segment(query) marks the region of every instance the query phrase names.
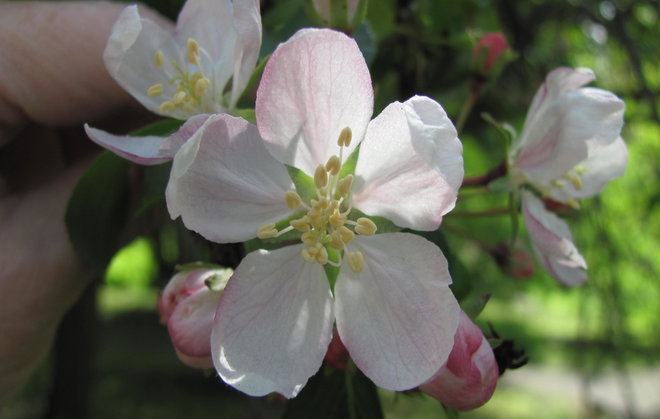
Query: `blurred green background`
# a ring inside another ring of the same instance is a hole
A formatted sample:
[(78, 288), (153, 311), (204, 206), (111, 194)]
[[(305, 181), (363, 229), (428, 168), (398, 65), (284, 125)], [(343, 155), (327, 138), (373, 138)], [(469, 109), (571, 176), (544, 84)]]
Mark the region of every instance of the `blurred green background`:
[[(538, 268), (531, 278), (516, 278), (500, 270), (488, 250), (509, 239), (512, 226), (507, 216), (475, 217), (465, 213), (506, 206), (506, 196), (462, 191), (456, 210), (447, 216), (441, 228), (457, 261), (455, 281), (470, 288), (472, 295), (492, 294), (477, 322), (486, 332), (490, 324), (502, 338), (513, 340), (529, 359), (528, 366), (505, 372), (490, 403), (463, 416), (470, 418), (660, 417), (660, 336), (654, 323), (660, 318), (660, 190), (659, 186), (660, 124), (658, 113), (660, 85), (660, 29), (659, 1), (586, 1), (532, 0), (524, 2), (477, 0), (371, 0), (366, 23), (355, 35), (369, 63), (376, 92), (376, 114), (392, 100), (404, 100), (415, 94), (425, 94), (439, 101), (455, 121), (473, 82), (469, 67), (472, 48), (483, 33), (503, 31), (516, 54), (498, 79), (485, 84), (462, 134), (467, 176), (484, 173), (500, 164), (505, 156), (504, 140), (479, 116), (484, 111), (520, 130), (531, 98), (549, 70), (559, 66), (591, 67), (597, 75), (596, 86), (611, 90), (625, 100), (627, 108), (623, 135), (630, 152), (626, 176), (611, 183), (599, 197), (584, 201), (581, 210), (567, 215), (578, 247), (589, 264), (589, 283), (577, 289), (564, 289)], [(230, 389), (209, 373), (189, 369), (179, 363), (154, 309), (157, 294), (172, 274), (175, 264), (214, 256), (220, 251), (186, 235), (178, 225), (168, 224), (143, 229), (144, 234), (117, 252), (103, 277), (76, 310), (87, 320), (81, 324), (68, 320), (75, 337), (63, 337), (43, 368), (20, 396), (0, 411), (0, 419), (66, 417), (66, 395), (86, 398), (71, 401), (87, 407), (88, 418), (233, 418), (280, 417), (285, 407), (279, 398), (249, 399)], [(264, 34), (262, 57), (299, 28), (310, 25), (299, 0), (262, 0)], [(440, 403), (423, 395), (379, 392), (386, 418), (444, 418)], [(149, 1), (153, 7), (174, 18), (182, 1)], [(67, 375), (65, 365), (84, 366), (82, 376)]]

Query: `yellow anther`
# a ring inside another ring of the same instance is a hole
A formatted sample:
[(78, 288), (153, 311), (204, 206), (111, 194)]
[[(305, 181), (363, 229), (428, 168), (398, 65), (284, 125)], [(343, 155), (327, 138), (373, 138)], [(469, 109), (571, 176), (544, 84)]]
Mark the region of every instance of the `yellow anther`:
[(350, 145), (352, 138), (352, 132), (350, 128), (351, 127), (345, 127), (341, 132), (338, 139), (338, 144), (340, 147), (344, 146), (348, 147)]
[(277, 229), (275, 227), (275, 223), (270, 223), (260, 227), (257, 232), (257, 237), (261, 239), (266, 239), (275, 237), (278, 233)]
[(576, 210), (580, 208), (580, 206), (578, 202), (573, 198), (569, 198), (566, 202), (569, 206)]
[(581, 175), (585, 173), (587, 170), (587, 168), (583, 166), (579, 165), (576, 165), (573, 170), (577, 175)]
[(369, 219), (364, 217), (360, 217), (357, 221), (355, 228), (355, 232), (361, 235), (368, 236), (375, 234), (377, 227), (375, 223)]
[(301, 236), (301, 241), (308, 246), (313, 246), (318, 242), (316, 233), (312, 231), (304, 232)]
[(347, 257), (348, 264), (350, 268), (354, 273), (358, 273), (362, 272), (364, 265), (364, 261), (363, 254), (358, 251), (356, 252), (348, 252)]
[(161, 84), (155, 84), (148, 88), (147, 93), (150, 96), (159, 96), (162, 94), (163, 90), (163, 85)]
[(298, 193), (292, 190), (286, 191), (285, 198), (287, 206), (291, 209), (295, 209), (296, 208), (301, 204), (302, 200)]
[(179, 105), (182, 103), (183, 103), (187, 96), (187, 93), (184, 91), (179, 91), (172, 97), (171, 102), (175, 105)]
[(208, 78), (203, 77), (196, 81), (194, 89), (197, 96), (201, 96), (205, 93), (209, 86), (210, 86), (211, 82)]
[(327, 185), (328, 179), (327, 173), (324, 165), (319, 165), (316, 170), (314, 174), (314, 179), (315, 185), (317, 189), (323, 188)]
[(199, 47), (198, 42), (191, 38), (190, 37), (187, 41), (187, 59), (190, 63), (194, 64), (198, 64), (199, 62)]
[(311, 211), (308, 215), (309, 216), (311, 225), (317, 230), (324, 230), (325, 228), (325, 224), (326, 224), (323, 219), (322, 215), (317, 213), (314, 214), (313, 215)]
[(325, 166), (326, 171), (333, 175), (333, 176), (338, 174), (340, 170), (341, 166), (341, 161), (339, 157), (335, 155), (334, 155), (330, 157)]
[(328, 244), (332, 247), (339, 250), (343, 249), (345, 244), (342, 238), (342, 236), (339, 230), (334, 230), (330, 235), (330, 240)]
[(562, 188), (565, 186), (565, 182), (559, 179), (554, 179), (551, 181), (551, 185), (557, 188)]
[(316, 262), (323, 265), (327, 263), (328, 261), (328, 253), (326, 248), (325, 247), (321, 247), (316, 256)]
[(344, 244), (348, 244), (350, 242), (354, 239), (355, 235), (352, 231), (345, 226), (341, 226), (338, 230), (341, 236), (341, 238)]
[(303, 249), (301, 252), (301, 254), (304, 260), (310, 263), (314, 263), (316, 260), (316, 259), (315, 255), (310, 254), (309, 250), (307, 249)]
[(580, 176), (574, 174), (570, 174), (566, 173), (563, 177), (571, 182), (573, 186), (576, 190), (581, 190), (582, 188), (582, 182)]
[(308, 232), (310, 229), (310, 224), (309, 226), (310, 221), (308, 216), (304, 216), (300, 218), (290, 221), (290, 225), (297, 230), (304, 233), (304, 232)]
[(157, 50), (154, 54), (154, 61), (155, 65), (159, 68), (162, 68), (165, 62), (165, 59), (164, 54), (161, 50)]
[(176, 105), (171, 101), (164, 101), (160, 106), (159, 110), (161, 114), (166, 114), (164, 113), (172, 112), (176, 109)]
[(353, 175), (349, 174), (338, 182), (337, 191), (339, 196), (342, 197), (347, 197), (350, 192), (352, 186), (353, 180)]
[(341, 214), (336, 208), (332, 213), (329, 218), (329, 223), (335, 228), (343, 226), (346, 221), (347, 217), (348, 216)]

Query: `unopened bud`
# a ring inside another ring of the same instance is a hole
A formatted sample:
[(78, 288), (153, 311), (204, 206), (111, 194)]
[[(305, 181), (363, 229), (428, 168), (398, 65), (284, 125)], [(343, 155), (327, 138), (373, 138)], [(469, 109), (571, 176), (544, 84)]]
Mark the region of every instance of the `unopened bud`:
[(472, 60), (471, 64), (473, 71), (489, 80), (497, 77), (506, 63), (511, 60), (511, 53), (508, 42), (501, 32), (489, 33), (480, 38), (475, 47), (472, 54)]

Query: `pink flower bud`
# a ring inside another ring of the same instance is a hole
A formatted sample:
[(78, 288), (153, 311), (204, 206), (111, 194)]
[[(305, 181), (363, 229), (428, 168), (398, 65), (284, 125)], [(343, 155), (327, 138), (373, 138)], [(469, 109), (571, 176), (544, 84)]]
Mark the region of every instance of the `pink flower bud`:
[(170, 337), (178, 357), (184, 364), (196, 368), (212, 368), (210, 337), (216, 308), (221, 292), (231, 274), (231, 270), (223, 269), (194, 269), (176, 274), (169, 282), (160, 295), (158, 301), (158, 306), (161, 322), (167, 325)]
[(495, 32), (484, 35), (477, 43), (472, 54), (472, 64), (474, 69), (480, 74), (485, 77), (493, 76), (492, 71), (493, 66), (497, 63), (498, 59), (509, 50), (509, 45), (504, 35), (500, 32)]
[(447, 362), (433, 378), (421, 386), (421, 390), (439, 400), (447, 407), (463, 411), (470, 410), (481, 406), (489, 400), (495, 389), (499, 373), (497, 363), (492, 349), (479, 327), (475, 325), (465, 313), (461, 312), (459, 324), (455, 337), (454, 345)]

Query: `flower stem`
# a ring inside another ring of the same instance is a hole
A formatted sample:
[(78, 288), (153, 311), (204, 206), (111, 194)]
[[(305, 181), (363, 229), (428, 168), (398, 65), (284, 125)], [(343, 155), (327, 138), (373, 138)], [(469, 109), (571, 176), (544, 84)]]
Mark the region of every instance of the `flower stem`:
[(464, 103), (460, 113), (456, 124), (456, 128), (459, 135), (460, 135), (467, 120), (475, 103), (482, 86), (482, 82), (478, 79), (474, 79), (471, 86), (470, 91)]
[(474, 187), (485, 186), (492, 181), (501, 177), (505, 176), (507, 173), (507, 167), (505, 162), (502, 163), (487, 173), (483, 175), (479, 175), (470, 177), (464, 179), (461, 187)]

